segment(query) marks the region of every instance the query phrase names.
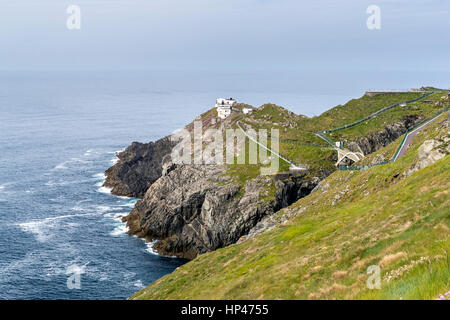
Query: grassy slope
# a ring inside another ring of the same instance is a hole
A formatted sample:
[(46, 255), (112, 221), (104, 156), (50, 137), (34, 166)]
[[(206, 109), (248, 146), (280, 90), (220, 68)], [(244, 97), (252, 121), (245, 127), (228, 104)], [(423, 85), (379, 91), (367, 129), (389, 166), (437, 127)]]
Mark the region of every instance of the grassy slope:
[[(335, 107), (316, 117), (310, 118), (301, 115), (297, 115), (279, 106), (272, 104), (266, 104), (255, 110), (252, 114), (245, 116), (235, 112), (227, 121), (227, 125), (236, 129), (238, 121), (256, 130), (266, 129), (270, 135), (271, 128), (279, 129), (280, 137), (279, 153), (298, 164), (306, 164), (312, 171), (321, 169), (334, 170), (333, 156), (335, 152), (321, 139), (315, 135), (315, 131), (329, 129), (353, 122), (365, 117), (380, 109), (393, 104), (420, 97), (421, 93), (405, 93), (407, 94), (380, 95), (373, 97), (364, 96), (350, 101), (344, 105)], [(392, 112), (398, 116), (394, 119), (390, 113), (387, 118), (380, 118), (371, 122), (371, 126), (362, 125), (354, 129), (353, 137), (367, 134), (367, 130), (371, 132), (384, 128), (387, 123), (391, 123), (407, 114), (422, 113), (428, 114), (434, 107), (424, 104), (419, 104), (419, 108), (412, 110), (409, 106)], [(259, 165), (233, 165), (227, 167), (230, 175), (243, 182), (256, 177), (259, 172)], [(286, 171), (290, 168), (286, 162), (280, 161), (280, 172)], [(299, 143), (321, 145), (322, 147), (295, 144)], [(366, 131), (360, 127), (369, 127)]]
[[(324, 188), (299, 201), (286, 210), (297, 212), (298, 216), (285, 225), (238, 245), (234, 245), (200, 256), (136, 294), (133, 298), (140, 299), (321, 299), (327, 298), (364, 299), (433, 299), (450, 288), (450, 273), (443, 249), (450, 250), (450, 196), (450, 160), (448, 156), (406, 178), (402, 178), (402, 173), (407, 171), (416, 159), (418, 148), (424, 140), (436, 135), (439, 122), (415, 136), (413, 145), (405, 156), (395, 163), (358, 172), (336, 172), (323, 181)], [(381, 290), (367, 290), (365, 283), (367, 266), (380, 263), (383, 278)], [(393, 280), (387, 281), (387, 273), (394, 274)]]
[(391, 105), (420, 97), (421, 93), (407, 93), (403, 94), (394, 94), (378, 95), (374, 97), (364, 96), (360, 98), (351, 100), (344, 105), (337, 106), (327, 111), (316, 117), (305, 119), (300, 122), (303, 128), (308, 131), (315, 131), (331, 129), (357, 121), (383, 108)]
[[(420, 97), (421, 93), (406, 93), (404, 94), (389, 94), (372, 97), (365, 96), (350, 101), (344, 105), (337, 106), (316, 117), (309, 118), (295, 114), (281, 107), (271, 104), (264, 105), (248, 116), (241, 116), (239, 120), (255, 129), (266, 129), (270, 132), (270, 128), (278, 128), (280, 132), (280, 153), (298, 163), (313, 166), (324, 166), (328, 167), (333, 163), (329, 161), (332, 151), (326, 149), (327, 144), (315, 135), (315, 131), (330, 129), (354, 122), (371, 114), (387, 106)], [(405, 115), (420, 114), (426, 117), (437, 111), (436, 107), (424, 103), (418, 102), (404, 107), (397, 107), (369, 121), (365, 124), (337, 132), (332, 135), (332, 139), (337, 140), (341, 138), (353, 139), (357, 137), (365, 136), (369, 133), (381, 130), (388, 124), (402, 119)], [(301, 143), (323, 145), (325, 148), (310, 147), (288, 142), (286, 140)], [(443, 93), (438, 93), (426, 99), (439, 100)]]
[[(353, 139), (357, 137), (366, 136), (371, 132), (375, 132), (382, 129), (391, 123), (401, 120), (405, 115), (418, 115), (423, 117), (427, 117), (431, 116), (443, 107), (435, 107), (434, 105), (425, 103), (419, 101), (414, 103), (409, 104), (405, 107), (401, 107), (399, 106), (383, 113), (378, 116), (367, 121), (363, 125), (359, 125), (354, 127), (338, 131), (329, 135), (335, 140)], [(431, 95), (423, 100), (430, 100), (435, 102), (439, 101), (443, 94), (442, 92)]]

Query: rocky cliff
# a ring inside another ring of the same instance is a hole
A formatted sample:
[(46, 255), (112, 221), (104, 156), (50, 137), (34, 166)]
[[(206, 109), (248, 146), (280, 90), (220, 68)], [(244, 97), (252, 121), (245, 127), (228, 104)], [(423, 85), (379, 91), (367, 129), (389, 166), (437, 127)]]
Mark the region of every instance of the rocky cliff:
[[(320, 180), (320, 177), (312, 177), (305, 174), (277, 182), (272, 176), (260, 176), (241, 185), (226, 175), (225, 167), (215, 166), (203, 166), (183, 165), (174, 168), (159, 179), (149, 188), (142, 200), (137, 203), (131, 214), (124, 218), (129, 228), (129, 233), (145, 238), (149, 241), (159, 240), (154, 247), (158, 253), (175, 256), (192, 259), (198, 254), (217, 249), (234, 243), (249, 232), (263, 217), (270, 215), (282, 208), (287, 206), (310, 193)], [(267, 188), (272, 183), (275, 188), (275, 195), (273, 200), (264, 200)]]
[[(145, 144), (135, 142), (119, 155), (119, 162), (106, 171), (107, 177), (105, 186), (112, 187), (114, 194), (142, 198), (129, 215), (124, 218), (129, 228), (129, 233), (153, 241), (157, 240), (154, 249), (161, 254), (170, 255), (191, 259), (200, 253), (211, 251), (237, 242), (245, 236), (252, 236), (270, 228), (277, 223), (275, 213), (309, 194), (317, 186), (319, 182), (333, 172), (334, 156), (320, 160), (322, 165), (313, 162), (309, 172), (295, 175), (261, 176), (254, 178), (237, 179), (231, 175), (226, 166), (196, 165), (176, 165), (171, 162), (170, 154), (176, 143), (169, 136), (158, 141)], [(382, 130), (357, 139), (348, 143), (349, 149), (356, 151), (360, 149), (366, 154), (372, 153), (393, 141), (424, 118), (416, 115), (407, 115), (399, 122), (389, 124)], [(203, 128), (211, 127), (211, 111), (198, 118), (203, 121)], [(232, 116), (219, 125), (223, 129), (232, 126)]]
[(384, 129), (377, 132), (373, 132), (366, 136), (357, 139), (348, 143), (348, 149), (355, 152), (362, 150), (365, 155), (372, 153), (389, 144), (405, 133), (409, 129), (413, 127), (417, 124), (424, 120), (425, 116), (413, 115), (406, 115), (401, 121), (390, 124), (387, 125)]
[(122, 152), (117, 155), (119, 159), (118, 163), (113, 166), (106, 171), (106, 179), (104, 186), (112, 188), (112, 193), (120, 196), (137, 197), (141, 198), (152, 184), (161, 177), (163, 169), (163, 163), (170, 155), (172, 149), (175, 144), (168, 136), (155, 142), (145, 143), (134, 142)]

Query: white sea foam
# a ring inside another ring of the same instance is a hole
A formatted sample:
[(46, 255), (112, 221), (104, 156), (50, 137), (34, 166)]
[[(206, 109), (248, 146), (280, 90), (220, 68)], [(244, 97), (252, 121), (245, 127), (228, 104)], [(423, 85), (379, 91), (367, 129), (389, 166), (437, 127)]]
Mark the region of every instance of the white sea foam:
[[(153, 255), (166, 257), (167, 258), (178, 258), (175, 256), (167, 256), (159, 254), (153, 247), (157, 242), (157, 240), (150, 242), (145, 242), (146, 247), (148, 247), (144, 250)], [(143, 240), (145, 241), (145, 239), (141, 239)]]
[(58, 164), (58, 165), (54, 167), (54, 170), (62, 170), (67, 169), (66, 163), (68, 162), (63, 162), (65, 163)]
[(99, 172), (101, 173), (98, 173), (92, 176), (94, 178), (103, 180), (106, 179), (106, 176), (104, 172)]
[(94, 185), (98, 187), (102, 187), (102, 186), (104, 183), (106, 179), (106, 177), (105, 173), (101, 172), (101, 173), (96, 174), (92, 176), (95, 180), (98, 180), (98, 182)]
[(152, 241), (154, 242), (146, 242), (145, 244), (147, 248), (146, 247), (146, 251), (154, 255), (159, 255), (153, 248), (154, 244), (155, 245), (157, 241)]
[(128, 214), (126, 213), (109, 212), (103, 215), (106, 216), (104, 217), (110, 218), (116, 221), (121, 222), (122, 222), (122, 218)]
[[(89, 214), (77, 214), (65, 215), (54, 217), (50, 217), (39, 220), (33, 220), (17, 224), (24, 232), (28, 232), (33, 234), (39, 242), (45, 242), (49, 240), (55, 233), (50, 231), (55, 228), (61, 227), (59, 220), (68, 219), (75, 217), (96, 215), (94, 212)], [(64, 224), (65, 228), (69, 226), (76, 226), (79, 224)]]
[(44, 184), (47, 186), (63, 186), (77, 184), (86, 183), (92, 181), (90, 180), (68, 180), (70, 181), (62, 180), (57, 181), (53, 180), (50, 180)]
[(107, 187), (103, 186), (100, 187), (96, 190), (101, 193), (107, 194), (111, 194), (112, 188)]
[(114, 211), (121, 210), (121, 208), (114, 207), (101, 205), (97, 205), (96, 207), (95, 205), (95, 210), (101, 214), (103, 214), (110, 211)]
[(57, 165), (53, 168), (53, 171), (59, 170), (63, 170), (68, 169), (68, 165), (74, 163), (89, 163), (89, 161), (78, 158), (71, 158), (70, 160), (66, 161), (63, 162)]
[(111, 232), (110, 233), (111, 236), (120, 236), (126, 234), (129, 230), (129, 229), (126, 225), (126, 223), (122, 223), (119, 225)]
[(102, 172), (91, 176), (97, 180), (101, 180), (94, 185), (99, 188), (96, 190), (101, 193), (110, 194), (111, 194), (112, 188), (106, 187), (103, 186), (104, 183), (106, 179), (106, 175)]
[(127, 207), (134, 208), (135, 204), (137, 203), (138, 199), (133, 199), (127, 202), (128, 203), (120, 204), (121, 207)]
[(141, 280), (138, 280), (134, 282), (134, 286), (140, 289), (143, 289), (145, 287), (142, 282)]

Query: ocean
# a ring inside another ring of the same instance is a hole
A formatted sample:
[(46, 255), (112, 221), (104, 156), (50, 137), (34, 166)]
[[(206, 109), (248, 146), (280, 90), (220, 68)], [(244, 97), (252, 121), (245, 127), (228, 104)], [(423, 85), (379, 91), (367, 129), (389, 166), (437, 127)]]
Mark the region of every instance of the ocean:
[(115, 153), (127, 147), (133, 141), (148, 142), (165, 136), (193, 120), (197, 115), (209, 109), (218, 97), (233, 97), (243, 102), (257, 106), (265, 102), (273, 102), (284, 106), (295, 112), (312, 116), (349, 99), (363, 94), (363, 88), (349, 84), (330, 90), (313, 89), (305, 85), (306, 81), (286, 76), (274, 79), (256, 74), (237, 74), (213, 75), (205, 73), (194, 76), (188, 72), (161, 71), (111, 72), (47, 72), (5, 71), (0, 74), (0, 299), (125, 299), (187, 261), (155, 254), (149, 244), (138, 238), (127, 235), (121, 217), (129, 213), (137, 199), (114, 196), (101, 186), (104, 179), (103, 172), (117, 160)]

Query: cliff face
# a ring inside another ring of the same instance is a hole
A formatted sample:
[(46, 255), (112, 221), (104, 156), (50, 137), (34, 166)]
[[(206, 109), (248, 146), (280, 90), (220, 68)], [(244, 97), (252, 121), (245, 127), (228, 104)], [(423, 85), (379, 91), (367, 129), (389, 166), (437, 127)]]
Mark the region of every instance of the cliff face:
[(138, 197), (143, 197), (148, 188), (161, 176), (163, 169), (163, 162), (167, 160), (175, 143), (168, 137), (156, 141), (144, 144), (142, 143), (134, 142), (125, 150), (118, 154), (119, 162), (110, 168), (105, 172), (107, 177), (104, 186), (112, 188), (112, 193), (119, 196)]
[[(169, 136), (158, 141), (145, 144), (135, 142), (119, 155), (119, 162), (106, 171), (107, 177), (105, 186), (112, 187), (113, 194), (142, 198), (128, 216), (124, 218), (129, 228), (129, 233), (153, 241), (157, 240), (154, 249), (162, 254), (192, 259), (199, 254), (210, 251), (236, 243), (245, 236), (251, 237), (270, 228), (279, 222), (275, 213), (309, 194), (320, 181), (332, 173), (333, 169), (315, 169), (311, 172), (279, 179), (271, 176), (262, 176), (247, 179), (245, 183), (233, 179), (228, 174), (225, 166), (215, 166), (175, 165), (171, 163), (170, 154), (176, 143)], [(355, 151), (361, 150), (367, 155), (390, 143), (423, 119), (421, 116), (410, 115), (404, 117), (402, 121), (388, 125), (382, 130), (348, 143), (349, 149)], [(203, 120), (203, 128), (212, 126), (207, 112)], [(334, 155), (324, 161), (330, 164), (336, 160)], [(226, 120), (222, 126), (224, 129), (228, 125)]]
[(124, 219), (130, 229), (129, 233), (145, 238), (149, 241), (159, 240), (153, 248), (161, 254), (170, 255), (191, 259), (198, 254), (217, 249), (237, 242), (242, 236), (247, 234), (263, 217), (271, 214), (305, 196), (316, 186), (320, 179), (302, 176), (275, 182), (276, 193), (273, 201), (264, 201), (262, 193), (272, 181), (272, 177), (262, 176), (249, 181), (243, 187), (225, 175), (225, 168), (216, 166), (184, 166), (176, 167), (163, 176), (150, 187), (142, 200), (138, 202), (132, 212)]
[(405, 133), (409, 129), (413, 127), (417, 124), (424, 120), (424, 116), (413, 115), (409, 115), (404, 117), (401, 121), (387, 125), (383, 130), (376, 132), (371, 133), (365, 137), (359, 138), (354, 141), (348, 143), (348, 149), (355, 152), (361, 149), (365, 155), (372, 153), (389, 144)]
[[(158, 240), (154, 246), (155, 250), (164, 255), (171, 255), (191, 259), (200, 254), (236, 243), (244, 236), (252, 236), (269, 229), (275, 224), (273, 214), (309, 194), (321, 180), (328, 176), (333, 171), (303, 174), (279, 180), (272, 177), (262, 176), (248, 181), (242, 186), (226, 175), (226, 168), (222, 166), (173, 165), (170, 161), (170, 153), (175, 144), (169, 137), (157, 141), (145, 144), (135, 142), (119, 155), (119, 163), (107, 170), (106, 186), (113, 187), (113, 193), (126, 196), (141, 197), (132, 211), (124, 220), (129, 228), (129, 233), (153, 241)], [(371, 153), (390, 143), (423, 119), (417, 116), (407, 116), (401, 122), (390, 124), (383, 131), (373, 133), (349, 143), (349, 149), (357, 150), (361, 148), (365, 154)], [(266, 189), (273, 183), (275, 194), (268, 200), (264, 200)]]

